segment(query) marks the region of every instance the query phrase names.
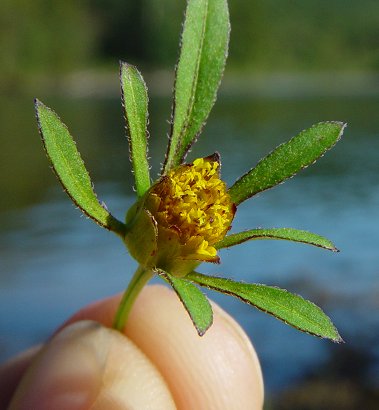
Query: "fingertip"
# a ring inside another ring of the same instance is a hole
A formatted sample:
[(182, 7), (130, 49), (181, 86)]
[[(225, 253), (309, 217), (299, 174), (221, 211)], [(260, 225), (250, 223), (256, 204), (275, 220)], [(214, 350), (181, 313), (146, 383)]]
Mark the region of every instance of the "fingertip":
[(199, 337), (185, 310), (176, 296), (172, 291), (162, 286), (151, 286), (144, 289), (134, 307), (126, 330), (127, 334), (156, 365), (166, 380), (171, 390), (178, 408), (185, 409), (206, 409), (210, 408), (225, 409), (261, 409), (263, 404), (263, 383), (261, 369), (254, 349), (249, 339), (236, 322), (214, 303), (214, 323), (203, 337)]
[(170, 391), (164, 379), (155, 366), (135, 344), (118, 331), (107, 329), (113, 336), (113, 340), (112, 347), (109, 352), (108, 364), (103, 376), (103, 385), (95, 403), (91, 409), (95, 410), (112, 409), (148, 409), (153, 408), (157, 410), (173, 410), (176, 408)]
[(38, 345), (27, 350), (10, 359), (6, 362), (1, 365), (0, 370), (0, 408), (7, 408), (11, 399), (25, 372), (36, 355), (42, 346)]
[(254, 386), (254, 393), (256, 408), (259, 409), (263, 407), (264, 397), (264, 384), (262, 371), (258, 356), (249, 338), (237, 321), (224, 310), (214, 302), (212, 302), (212, 307), (216, 318), (215, 322), (220, 324), (222, 333), (226, 332), (229, 336), (236, 341), (241, 350), (242, 358), (246, 357), (245, 365), (240, 368), (247, 373), (247, 377), (252, 386)]
[(25, 409), (36, 408), (40, 410), (49, 409), (69, 409), (73, 410), (87, 408), (94, 401), (100, 387), (102, 367), (105, 361), (106, 353), (93, 344), (93, 340), (99, 338), (100, 325), (93, 322), (79, 322), (67, 327), (57, 334), (39, 353), (25, 374), (10, 405), (10, 409)]
[[(248, 337), (234, 319), (214, 303), (214, 323), (203, 337), (199, 337), (188, 315), (175, 293), (165, 286), (155, 285), (145, 287), (135, 302), (124, 333), (140, 348), (155, 365), (166, 381), (178, 407), (182, 409), (205, 409), (209, 408), (226, 409), (238, 409), (242, 408), (261, 409), (263, 405), (264, 392), (261, 368), (255, 351)], [(70, 321), (86, 318), (100, 321), (106, 326), (110, 327), (120, 299), (120, 295), (98, 302), (86, 308), (73, 317)]]
[(24, 376), (10, 406), (10, 410), (37, 409), (71, 410), (116, 408), (147, 408), (153, 401), (156, 409), (173, 409), (173, 402), (169, 391), (163, 379), (157, 370), (146, 357), (133, 343), (120, 333), (91, 321), (81, 321), (68, 326), (54, 336), (51, 340), (39, 354)]

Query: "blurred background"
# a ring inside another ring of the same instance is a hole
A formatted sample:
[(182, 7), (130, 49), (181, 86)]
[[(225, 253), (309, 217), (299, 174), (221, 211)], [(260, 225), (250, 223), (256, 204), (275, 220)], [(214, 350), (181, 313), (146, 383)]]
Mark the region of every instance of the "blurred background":
[[(314, 301), (330, 315), (347, 343), (338, 345), (300, 333), (270, 317), (226, 296), (210, 295), (239, 321), (251, 338), (261, 359), (266, 386), (266, 409), (376, 409), (379, 401), (379, 274), (377, 245), (379, 241), (379, 3), (375, 0), (286, 1), (262, 0), (229, 0), (232, 28), (228, 65), (217, 102), (201, 138), (188, 159), (219, 151), (223, 159), (223, 177), (229, 184), (280, 143), (314, 123), (325, 120), (345, 120), (349, 125), (341, 142), (319, 162), (288, 182), (241, 205), (232, 230), (260, 227), (291, 227), (313, 231), (332, 239), (341, 252), (336, 254), (303, 245), (274, 241), (252, 242), (221, 252), (221, 266), (202, 266), (202, 271), (246, 281), (280, 286)], [(4, 0), (0, 1), (0, 142), (0, 358), (1, 362), (28, 346), (45, 340), (62, 321), (86, 303), (123, 290), (136, 266), (118, 239), (81, 216), (62, 191), (50, 169), (39, 139), (33, 111), (33, 97), (37, 97), (58, 112), (75, 138), (100, 197), (120, 220), (133, 201), (132, 179), (119, 95), (118, 63), (120, 59), (139, 66), (150, 92), (150, 152), (153, 176), (157, 175), (166, 147), (174, 68), (185, 0), (94, 0), (90, 1)]]

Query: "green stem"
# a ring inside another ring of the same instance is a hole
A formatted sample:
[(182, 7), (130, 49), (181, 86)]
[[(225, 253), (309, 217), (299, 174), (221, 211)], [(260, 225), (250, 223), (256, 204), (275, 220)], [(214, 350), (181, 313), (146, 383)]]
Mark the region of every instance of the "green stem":
[(146, 283), (152, 278), (153, 274), (151, 270), (144, 267), (140, 265), (136, 271), (126, 290), (125, 291), (115, 316), (113, 324), (113, 328), (122, 331), (124, 328), (130, 312), (134, 302), (136, 298)]

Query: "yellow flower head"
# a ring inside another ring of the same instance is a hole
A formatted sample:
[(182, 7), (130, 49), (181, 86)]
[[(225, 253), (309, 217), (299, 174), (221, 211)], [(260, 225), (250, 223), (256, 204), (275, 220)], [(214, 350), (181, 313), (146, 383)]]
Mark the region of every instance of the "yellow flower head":
[(214, 245), (224, 237), (230, 228), (235, 212), (235, 206), (232, 202), (227, 191), (226, 184), (219, 178), (220, 165), (219, 156), (216, 154), (209, 157), (196, 159), (192, 164), (185, 164), (171, 170), (152, 187), (144, 200), (143, 208), (148, 212), (156, 225), (156, 247), (149, 257), (148, 264), (162, 269), (166, 269), (180, 276), (187, 273), (202, 261), (219, 262), (216, 249)]
[(219, 177), (220, 164), (217, 157), (212, 157), (196, 159), (192, 164), (183, 165), (171, 171), (155, 186), (151, 192), (156, 198), (158, 207), (153, 212), (159, 227), (169, 228), (178, 233), (180, 244), (192, 249), (202, 260), (217, 259), (217, 252), (213, 245), (224, 237), (230, 227), (235, 211), (224, 182)]

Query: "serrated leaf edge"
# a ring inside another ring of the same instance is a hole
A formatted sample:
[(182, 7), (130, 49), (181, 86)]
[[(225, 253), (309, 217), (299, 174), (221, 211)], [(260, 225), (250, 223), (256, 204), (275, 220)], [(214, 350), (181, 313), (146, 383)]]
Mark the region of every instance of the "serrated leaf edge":
[[(133, 156), (133, 147), (131, 135), (130, 124), (126, 112), (126, 105), (122, 82), (122, 77), (123, 69), (130, 67), (135, 69), (145, 89), (146, 97), (146, 101), (148, 105), (149, 99), (147, 87), (146, 83), (140, 71), (135, 66), (128, 63), (124, 61), (120, 60), (119, 63), (119, 72), (120, 84), (121, 98), (122, 108), (125, 125), (125, 130), (129, 145), (129, 159), (132, 165), (132, 171), (135, 175)], [(148, 160), (148, 150), (149, 146), (148, 142), (149, 138), (149, 133), (147, 127), (149, 123), (149, 115), (147, 107), (145, 112), (146, 116), (146, 127), (145, 131), (146, 139), (146, 157)], [(147, 162), (147, 172), (148, 178), (151, 184), (150, 172), (148, 161)], [(142, 197), (150, 187), (148, 187), (144, 192), (140, 192), (138, 196)], [(137, 181), (135, 181), (136, 185), (136, 192), (138, 193)]]
[[(256, 229), (248, 230), (228, 235), (223, 239), (214, 245), (216, 249), (222, 249), (231, 247), (252, 240), (266, 239), (283, 240), (311, 245), (320, 248), (334, 252), (339, 253), (340, 251), (331, 241), (326, 238), (322, 236), (309, 231), (301, 230), (295, 230), (302, 232), (309, 233), (317, 236), (321, 239), (325, 240), (331, 244), (331, 247), (323, 246), (320, 244), (310, 241), (298, 240), (280, 237), (273, 235), (258, 235), (253, 234), (249, 237), (244, 238), (231, 244), (225, 246), (221, 243), (223, 242), (231, 237), (235, 236), (252, 231), (266, 230), (265, 228), (258, 228)], [(296, 229), (294, 228), (267, 228), (267, 230), (283, 229)]]
[[(156, 267), (153, 271), (159, 276), (165, 280), (172, 288), (175, 292), (189, 316), (197, 332), (200, 337), (203, 336), (212, 325), (213, 323), (213, 319), (214, 319), (212, 306), (209, 301), (205, 294), (204, 296), (205, 298), (208, 302), (211, 309), (212, 313), (211, 321), (205, 329), (201, 329), (196, 325), (195, 321), (194, 321), (190, 311), (187, 307), (180, 295), (177, 291), (173, 284), (171, 280), (171, 275), (164, 271), (164, 270), (157, 268)], [(186, 281), (191, 284), (194, 285), (195, 282), (181, 278), (181, 279)], [(199, 291), (201, 292), (200, 288)]]
[[(233, 201), (237, 206), (241, 203), (258, 194), (259, 193), (266, 191), (274, 187), (282, 184), (296, 175), (301, 171), (307, 168), (312, 165), (317, 161), (324, 156), (326, 152), (333, 148), (341, 138), (346, 127), (347, 127), (347, 123), (339, 121), (322, 121), (312, 125), (310, 128), (307, 128), (304, 129), (296, 135), (289, 140), (280, 144), (271, 151), (264, 157), (258, 161), (256, 165), (249, 170), (234, 182), (234, 184), (230, 187), (228, 191)], [(238, 183), (263, 162), (273, 155), (274, 152), (284, 145), (289, 144), (296, 138), (301, 134), (307, 131), (320, 125), (321, 124), (337, 124), (341, 126), (340, 132), (332, 145), (327, 148), (317, 157), (310, 163), (303, 166), (289, 176), (285, 178), (278, 183), (275, 183), (269, 186), (264, 189), (257, 191), (238, 201), (233, 199), (233, 187)]]
[[(50, 163), (51, 168), (54, 173), (62, 186), (64, 191), (70, 198), (76, 207), (81, 210), (81, 212), (100, 226), (117, 234), (122, 237), (125, 235), (125, 225), (111, 214), (108, 210), (104, 202), (101, 203), (98, 199), (96, 192), (92, 189), (92, 191), (98, 202), (100, 206), (108, 212), (107, 221), (109, 218), (109, 225), (104, 224), (89, 213), (79, 204), (73, 195), (69, 192), (60, 176), (56, 170), (53, 162), (48, 152), (45, 139), (43, 133), (38, 111), (38, 107), (42, 107), (48, 110), (54, 114), (67, 131), (70, 136), (71, 135), (66, 124), (62, 121), (57, 113), (47, 106), (40, 101), (39, 99), (35, 98), (34, 101), (35, 111), (39, 133), (42, 141), (45, 153)], [(88, 171), (85, 166), (82, 158), (79, 151), (77, 151), (80, 160), (88, 175), (93, 187), (93, 184)], [(76, 146), (76, 142), (72, 139), (75, 144)]]
[(234, 283), (239, 284), (254, 285), (274, 288), (288, 293), (297, 297), (309, 303), (315, 307), (322, 312), (329, 321), (337, 337), (334, 339), (303, 329), (277, 316), (273, 313), (266, 310), (256, 305), (250, 301), (232, 292), (225, 290), (221, 290), (209, 284), (204, 284), (198, 281), (189, 274), (187, 276), (188, 280), (198, 284), (200, 286), (228, 295), (232, 296), (240, 300), (249, 305), (253, 306), (259, 310), (272, 316), (286, 324), (300, 331), (322, 339), (327, 339), (332, 341), (338, 344), (344, 342), (338, 331), (330, 319), (319, 306), (312, 302), (295, 293), (289, 292), (288, 290), (274, 286), (256, 283), (251, 284), (249, 283), (239, 282), (221, 277), (215, 276), (211, 276), (203, 275), (197, 272), (193, 272), (195, 275), (206, 276), (210, 278), (220, 279)]

